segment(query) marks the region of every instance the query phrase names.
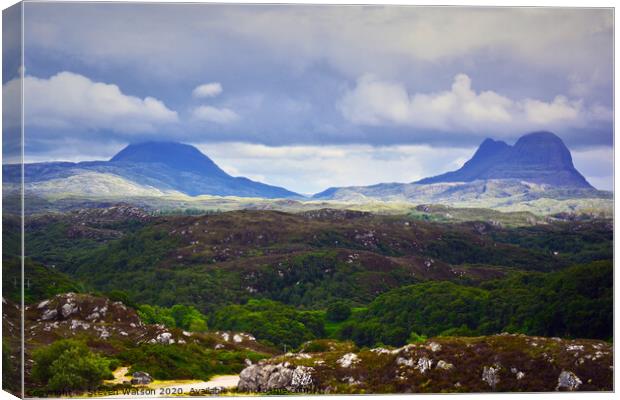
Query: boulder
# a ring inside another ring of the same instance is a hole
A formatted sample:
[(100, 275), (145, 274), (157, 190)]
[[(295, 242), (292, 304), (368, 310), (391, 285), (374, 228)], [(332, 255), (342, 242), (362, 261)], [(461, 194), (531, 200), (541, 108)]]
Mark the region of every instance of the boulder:
[(56, 309), (51, 309), (47, 310), (42, 314), (41, 319), (45, 321), (55, 319), (58, 313)]
[(424, 373), (432, 368), (433, 360), (430, 359), (426, 357), (421, 357), (418, 361), (416, 366), (414, 368), (419, 370), (422, 373)]
[(151, 376), (146, 372), (140, 371), (136, 372), (132, 374), (131, 384), (134, 385), (146, 385), (152, 382), (153, 380)]
[(581, 379), (577, 375), (572, 372), (568, 371), (562, 371), (558, 378), (558, 384), (555, 390), (562, 390), (573, 391), (577, 390), (582, 383)]
[(443, 360), (439, 360), (436, 367), (439, 369), (448, 370), (450, 370), (454, 368), (454, 365), (451, 363), (447, 362)]
[(483, 367), (482, 380), (488, 384), (494, 391), (496, 386), (500, 382), (499, 373), (502, 367), (498, 365), (494, 365), (490, 367), (485, 366)]
[(164, 332), (157, 335), (156, 341), (162, 344), (170, 344), (174, 343), (174, 340), (172, 338), (172, 333), (168, 332)]
[(355, 364), (359, 362), (359, 359), (356, 353), (348, 353), (344, 355), (336, 362), (343, 368), (348, 368)]

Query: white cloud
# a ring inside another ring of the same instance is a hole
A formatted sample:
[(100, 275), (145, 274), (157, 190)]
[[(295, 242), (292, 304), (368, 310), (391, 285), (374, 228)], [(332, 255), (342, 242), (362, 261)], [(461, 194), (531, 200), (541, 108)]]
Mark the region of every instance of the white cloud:
[(580, 127), (592, 120), (611, 120), (611, 111), (599, 105), (586, 109), (582, 100), (570, 100), (564, 96), (557, 96), (550, 102), (534, 99), (515, 100), (492, 91), (477, 92), (471, 88), (471, 80), (466, 74), (458, 74), (454, 79), (450, 90), (427, 93), (409, 93), (404, 85), (395, 82), (383, 81), (372, 75), (365, 75), (358, 79), (356, 86), (346, 92), (338, 104), (345, 119), (360, 125), (401, 125), (427, 129), (456, 132), (464, 130), (484, 135), (488, 134), (489, 130), (502, 130), (506, 133), (510, 133), (547, 128), (568, 127)]
[(612, 190), (614, 182), (614, 150), (612, 146), (595, 146), (587, 148), (579, 149), (571, 151), (574, 164), (577, 170), (582, 173), (591, 184), (595, 187), (602, 190)]
[(405, 145), (374, 147), (369, 145), (308, 145), (270, 146), (237, 142), (195, 144), (198, 148), (210, 157), (227, 172), (236, 176), (244, 176), (271, 184), (282, 186), (300, 193), (315, 193), (334, 186), (368, 185), (383, 182), (411, 182), (422, 178), (458, 168), (475, 152), (474, 148), (433, 147), (425, 145)]
[[(152, 97), (141, 98), (124, 94), (117, 85), (95, 82), (84, 76), (64, 71), (45, 79), (29, 76), (24, 77), (24, 107), (26, 124), (35, 127), (89, 130), (110, 130), (122, 133), (130, 133), (153, 132), (162, 124), (174, 123), (178, 121), (177, 112), (167, 108), (163, 102)], [(3, 92), (6, 97), (17, 96), (20, 91), (20, 79), (14, 79), (3, 85)], [(19, 123), (13, 119), (9, 123)]]
[(198, 98), (215, 97), (222, 93), (223, 89), (221, 84), (218, 82), (211, 82), (213, 83), (208, 83), (200, 85), (195, 88), (192, 93), (193, 97)]
[(208, 122), (212, 122), (220, 124), (226, 124), (234, 122), (239, 119), (239, 115), (232, 110), (228, 108), (220, 108), (209, 106), (204, 105), (196, 108), (192, 111), (192, 115), (196, 120)]
[(579, 120), (582, 107), (582, 101), (579, 100), (573, 101), (568, 100), (565, 96), (556, 96), (551, 103), (533, 99), (527, 99), (522, 103), (526, 114), (527, 120), (536, 123), (544, 125), (558, 121), (566, 120), (571, 121)]

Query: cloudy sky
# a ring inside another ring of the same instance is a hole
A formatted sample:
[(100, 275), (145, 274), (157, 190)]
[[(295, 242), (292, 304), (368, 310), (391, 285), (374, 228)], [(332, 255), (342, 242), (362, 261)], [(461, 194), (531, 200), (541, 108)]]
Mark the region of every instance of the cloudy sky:
[[(613, 15), (610, 9), (532, 9), (324, 6), (270, 6), (182, 4), (53, 4), (25, 3), (25, 96), (27, 151), (28, 161), (107, 159), (128, 143), (149, 140), (176, 140), (196, 145), (227, 171), (308, 194), (331, 186), (368, 184), (393, 181), (407, 182), (460, 167), (486, 136), (513, 143), (523, 133), (545, 129), (557, 133), (571, 149), (576, 166), (598, 188), (611, 189), (613, 169), (612, 144)], [(19, 90), (18, 65), (5, 60), (3, 90), (7, 95)], [(8, 118), (5, 127), (16, 125)]]

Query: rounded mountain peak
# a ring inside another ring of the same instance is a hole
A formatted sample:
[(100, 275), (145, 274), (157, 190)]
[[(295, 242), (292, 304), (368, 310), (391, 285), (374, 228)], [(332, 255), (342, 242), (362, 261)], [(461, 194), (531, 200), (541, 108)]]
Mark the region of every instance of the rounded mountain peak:
[(199, 151), (196, 147), (186, 144), (175, 142), (160, 142), (153, 141), (131, 144), (126, 147), (109, 160), (112, 162), (139, 163), (157, 163), (164, 164), (172, 168), (179, 170), (222, 175), (226, 175), (211, 159)]
[(553, 143), (560, 144), (565, 147), (563, 142), (561, 138), (552, 132), (548, 131), (536, 131), (524, 135), (519, 138), (515, 144), (515, 146), (531, 143)]
[(565, 168), (574, 169), (570, 152), (560, 137), (551, 132), (545, 131), (540, 131), (527, 134), (518, 139), (513, 148), (511, 161), (518, 164), (537, 165), (545, 165), (551, 168)]

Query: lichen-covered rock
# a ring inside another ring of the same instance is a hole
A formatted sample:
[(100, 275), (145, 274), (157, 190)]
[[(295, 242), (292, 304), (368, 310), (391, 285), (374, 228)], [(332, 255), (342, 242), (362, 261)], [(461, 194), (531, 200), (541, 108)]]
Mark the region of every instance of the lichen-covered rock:
[(427, 347), (433, 352), (441, 351), (442, 347), (439, 343), (435, 342), (430, 342)]
[(348, 368), (360, 361), (359, 360), (358, 356), (354, 353), (348, 353), (344, 355), (336, 362), (343, 368)]
[(65, 303), (61, 308), (61, 312), (63, 317), (66, 318), (78, 310), (78, 308), (76, 304), (72, 303)]
[(436, 368), (446, 370), (450, 370), (454, 368), (454, 365), (443, 360), (439, 360), (436, 366)]
[(174, 339), (172, 339), (172, 333), (168, 332), (163, 332), (159, 334), (158, 334), (156, 338), (156, 340), (158, 343), (165, 344), (172, 344), (174, 343)]
[(433, 360), (426, 357), (421, 357), (418, 361), (416, 366), (414, 368), (418, 370), (423, 374), (427, 371), (431, 369), (433, 364)]
[(501, 369), (501, 366), (497, 364), (489, 367), (485, 366), (484, 365), (482, 375), (482, 381), (486, 382), (494, 391), (500, 380), (499, 373)]
[(563, 390), (574, 391), (578, 389), (583, 383), (579, 377), (575, 373), (568, 371), (562, 371), (559, 376), (557, 385), (556, 390)]
[(153, 380), (151, 376), (146, 372), (141, 371), (137, 371), (132, 374), (131, 384), (136, 385), (146, 385), (150, 384)]
[(314, 371), (313, 367), (299, 366), (295, 367), (288, 363), (282, 363), (274, 365), (251, 365), (242, 370), (239, 376), (238, 390), (242, 392), (264, 392), (272, 390), (282, 389), (294, 392), (303, 390), (311, 387), (313, 383), (313, 379), (312, 375)]
[(42, 320), (45, 321), (55, 319), (58, 313), (56, 309), (49, 309), (44, 311), (41, 317)]
[(396, 364), (399, 365), (401, 365), (409, 367), (413, 367), (415, 362), (413, 362), (415, 361), (411, 358), (398, 357), (396, 360)]
[(313, 383), (312, 372), (315, 370), (311, 367), (299, 366), (293, 370), (293, 375), (292, 379), (291, 384), (294, 388), (304, 388), (311, 387)]

